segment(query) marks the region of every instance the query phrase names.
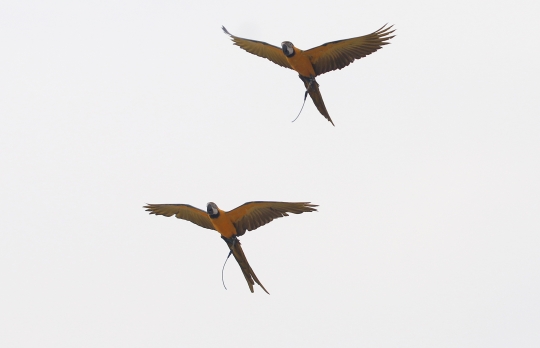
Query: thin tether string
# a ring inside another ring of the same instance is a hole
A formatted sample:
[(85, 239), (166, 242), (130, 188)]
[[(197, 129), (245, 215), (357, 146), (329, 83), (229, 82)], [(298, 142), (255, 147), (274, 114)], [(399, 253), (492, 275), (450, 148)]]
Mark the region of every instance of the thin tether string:
[(308, 90), (306, 90), (303, 103), (300, 111), (296, 118), (291, 122), (295, 122), (300, 115), (302, 110), (303, 110), (303, 108), (305, 104), (306, 99), (308, 94)]
[(227, 289), (224, 282), (224, 268), (228, 260), (228, 259), (232, 253), (232, 250), (231, 250), (228, 255), (226, 259), (222, 268), (222, 282), (225, 289), (226, 291)]
[(313, 81), (312, 77), (311, 79), (310, 77), (310, 81), (306, 90), (303, 103), (300, 111), (296, 118), (291, 122), (295, 122), (300, 115), (302, 110), (303, 110), (308, 93), (309, 89), (310, 88)]

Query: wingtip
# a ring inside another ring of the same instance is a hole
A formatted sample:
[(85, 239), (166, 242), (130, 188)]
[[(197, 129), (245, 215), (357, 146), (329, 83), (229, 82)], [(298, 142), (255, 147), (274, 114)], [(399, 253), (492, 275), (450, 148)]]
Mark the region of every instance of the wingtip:
[(222, 24), (222, 29), (224, 33), (230, 36), (232, 36), (224, 26)]
[(387, 40), (392, 38), (396, 35), (389, 37), (387, 36), (395, 32), (397, 29), (390, 30), (394, 27), (394, 24), (388, 26), (388, 23), (385, 24), (375, 32), (380, 34), (378, 35), (385, 36), (386, 41)]
[(305, 202), (304, 205), (306, 208), (311, 209), (307, 212), (319, 211), (314, 207), (316, 207), (320, 206), (316, 204), (312, 204), (311, 202)]
[(153, 204), (146, 203), (146, 205), (142, 207), (146, 210), (145, 211), (149, 212), (150, 215), (155, 214), (153, 215), (157, 215), (152, 209)]

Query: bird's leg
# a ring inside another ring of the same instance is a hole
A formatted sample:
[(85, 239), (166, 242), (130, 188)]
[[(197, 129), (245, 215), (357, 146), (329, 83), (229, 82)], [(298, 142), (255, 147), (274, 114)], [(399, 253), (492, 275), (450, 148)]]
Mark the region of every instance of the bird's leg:
[(299, 78), (305, 83), (306, 91), (306, 95), (307, 97), (307, 93), (313, 84), (314, 83), (316, 83), (315, 78), (315, 76), (306, 77), (306, 76), (299, 75)]
[(236, 236), (232, 236), (231, 238), (227, 238), (223, 236), (220, 237), (227, 243), (227, 244), (231, 249), (232, 251), (232, 249), (238, 240)]
[(311, 87), (313, 83), (315, 80), (315, 78), (313, 77), (311, 77), (308, 79), (309, 83), (307, 87), (306, 94), (307, 96), (307, 93)]

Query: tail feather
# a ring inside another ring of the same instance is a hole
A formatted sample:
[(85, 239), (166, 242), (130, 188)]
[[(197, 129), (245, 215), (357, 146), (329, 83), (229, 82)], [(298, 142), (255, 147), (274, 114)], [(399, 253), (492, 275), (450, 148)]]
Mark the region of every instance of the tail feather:
[(312, 79), (299, 75), (300, 79), (304, 82), (305, 87), (318, 110), (325, 118), (335, 126), (326, 108), (319, 89), (319, 85), (313, 77)]
[(249, 264), (241, 246), (240, 241), (234, 236), (231, 238), (223, 238), (227, 244), (233, 255), (238, 263), (247, 282), (251, 292), (253, 293), (254, 291), (253, 285), (256, 283), (268, 294), (268, 292), (260, 282)]

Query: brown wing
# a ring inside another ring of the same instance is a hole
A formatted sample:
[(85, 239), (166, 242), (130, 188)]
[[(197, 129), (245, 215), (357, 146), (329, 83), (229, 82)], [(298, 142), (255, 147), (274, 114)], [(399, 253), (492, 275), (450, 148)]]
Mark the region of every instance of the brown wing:
[(258, 201), (256, 202), (248, 202), (228, 212), (227, 213), (236, 228), (237, 236), (240, 236), (244, 234), (246, 230), (250, 231), (264, 225), (277, 218), (288, 216), (288, 213), (300, 214), (306, 212), (317, 211), (314, 207), (318, 206), (305, 202), (292, 203), (286, 202), (266, 202)]
[(165, 216), (169, 217), (175, 215), (177, 218), (186, 220), (204, 228), (215, 230), (209, 217), (207, 213), (204, 211), (187, 204), (148, 204), (142, 208), (144, 208), (152, 214)]
[(311, 49), (303, 52), (309, 56), (317, 75), (346, 67), (356, 59), (362, 58), (380, 49), (389, 42), (385, 42), (395, 36), (388, 36), (395, 31), (390, 29), (394, 26), (386, 27), (386, 25), (371, 34), (354, 38), (329, 42), (317, 47)]
[(292, 69), (285, 56), (282, 50), (278, 47), (269, 44), (265, 42), (257, 41), (238, 37), (230, 34), (224, 26), (222, 26), (223, 31), (231, 37), (234, 44), (238, 46), (246, 51), (250, 53), (269, 60), (276, 64), (286, 68)]

